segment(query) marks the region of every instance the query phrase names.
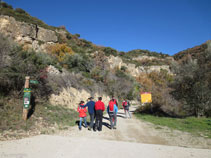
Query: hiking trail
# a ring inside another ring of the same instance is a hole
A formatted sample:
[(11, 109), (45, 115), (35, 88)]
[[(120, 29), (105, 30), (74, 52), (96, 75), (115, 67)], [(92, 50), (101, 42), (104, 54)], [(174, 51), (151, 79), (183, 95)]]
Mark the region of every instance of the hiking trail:
[[(131, 157), (162, 158), (190, 158), (194, 157), (203, 158), (211, 158), (211, 141), (194, 137), (187, 133), (168, 129), (169, 128), (156, 129), (153, 124), (138, 120), (133, 115), (131, 119), (126, 119), (124, 113), (123, 109), (120, 109), (117, 116), (117, 129), (112, 131), (109, 127), (110, 123), (109, 124), (108, 114), (104, 115), (102, 131), (90, 131), (86, 128), (82, 127), (82, 131), (79, 131), (78, 126), (71, 127), (67, 130), (58, 132), (52, 135), (41, 135), (19, 140), (6, 141), (0, 142), (0, 158), (7, 158), (9, 157), (14, 158), (45, 158), (49, 157), (54, 158), (68, 158), (72, 157), (83, 158), (87, 157), (88, 158), (100, 157), (104, 158), (112, 156), (113, 157), (125, 158)], [(131, 105), (130, 111), (133, 112), (136, 107)]]

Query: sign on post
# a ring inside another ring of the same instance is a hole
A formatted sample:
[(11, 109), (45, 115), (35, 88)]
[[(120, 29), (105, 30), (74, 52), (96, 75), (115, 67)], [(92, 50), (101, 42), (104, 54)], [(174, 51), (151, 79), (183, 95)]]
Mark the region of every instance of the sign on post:
[(28, 109), (30, 104), (31, 94), (31, 89), (29, 88), (24, 88), (24, 95), (23, 100), (24, 108)]
[(152, 101), (152, 97), (150, 92), (142, 92), (141, 95), (141, 102), (144, 103), (151, 103)]
[(30, 80), (30, 83), (33, 84), (37, 84), (40, 83), (36, 80)]

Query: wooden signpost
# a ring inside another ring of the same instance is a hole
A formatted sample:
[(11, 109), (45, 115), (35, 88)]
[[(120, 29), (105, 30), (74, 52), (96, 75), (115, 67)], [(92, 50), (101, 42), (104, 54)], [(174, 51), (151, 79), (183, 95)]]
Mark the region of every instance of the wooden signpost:
[(28, 113), (30, 102), (30, 98), (31, 94), (30, 96), (31, 90), (29, 87), (30, 77), (28, 76), (26, 76), (25, 79), (24, 91), (23, 104), (23, 120), (27, 120)]
[(31, 99), (31, 92), (30, 83), (33, 84), (38, 84), (38, 81), (36, 80), (30, 80), (30, 77), (28, 76), (26, 76), (25, 79), (24, 91), (23, 102), (23, 120), (24, 120), (26, 121), (28, 117), (28, 115)]

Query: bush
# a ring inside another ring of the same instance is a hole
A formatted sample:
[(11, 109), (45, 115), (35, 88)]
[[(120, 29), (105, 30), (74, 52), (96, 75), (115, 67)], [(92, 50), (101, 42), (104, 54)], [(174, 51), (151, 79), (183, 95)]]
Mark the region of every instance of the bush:
[(47, 48), (49, 53), (56, 56), (56, 57), (61, 63), (65, 58), (65, 56), (72, 55), (74, 54), (73, 50), (69, 47), (68, 48), (67, 44), (53, 44), (55, 45), (51, 45)]
[(81, 56), (77, 54), (72, 55), (70, 57), (70, 55), (65, 58), (63, 62), (64, 65), (67, 65), (67, 68), (72, 71), (78, 72), (82, 71), (83, 72), (90, 72), (92, 68), (92, 62), (93, 61), (89, 60), (89, 58), (85, 56)]
[(5, 8), (12, 9), (14, 8), (10, 5), (4, 2), (0, 2), (0, 7), (1, 5), (0, 9), (1, 7)]
[(190, 56), (186, 59), (182, 65), (175, 65), (171, 68), (173, 69), (176, 76), (174, 82), (171, 86), (175, 89), (172, 93), (176, 99), (180, 100), (183, 104), (183, 108), (186, 113), (186, 115), (193, 115), (198, 117), (201, 116), (210, 116), (207, 112), (211, 110), (211, 96), (210, 98), (211, 91), (210, 80), (211, 68), (210, 70), (211, 62), (211, 45), (208, 45), (208, 47), (205, 52), (203, 52), (198, 60), (193, 60), (191, 56)]
[[(25, 51), (20, 47), (15, 46), (6, 39), (0, 36), (0, 57), (5, 55), (10, 59), (10, 62), (5, 63), (5, 59), (4, 62), (0, 64), (0, 92), (4, 95), (6, 95), (11, 92), (15, 92), (19, 91), (18, 95), (21, 92), (24, 85), (25, 80), (25, 76), (30, 76), (31, 78), (39, 81), (39, 84), (35, 86), (34, 92), (35, 96), (44, 97), (48, 97), (48, 94), (51, 93), (51, 89), (47, 84), (45, 77), (47, 77), (46, 72), (45, 70), (48, 65), (57, 65), (56, 60), (50, 56), (46, 54), (41, 53), (29, 52)], [(5, 42), (1, 42), (2, 39)]]
[(28, 15), (28, 13), (22, 9), (21, 8), (17, 8), (16, 7), (15, 12), (22, 14), (24, 14)]
[(118, 54), (117, 50), (114, 49), (109, 47), (106, 47), (102, 50), (104, 51), (106, 56), (111, 56), (109, 55), (117, 56)]

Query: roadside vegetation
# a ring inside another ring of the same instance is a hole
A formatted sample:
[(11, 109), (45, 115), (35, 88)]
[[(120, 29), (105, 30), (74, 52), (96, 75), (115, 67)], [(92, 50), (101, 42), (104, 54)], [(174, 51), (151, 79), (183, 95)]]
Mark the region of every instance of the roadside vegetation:
[(69, 126), (71, 126), (75, 125), (77, 119), (78, 113), (73, 110), (60, 106), (52, 105), (46, 102), (42, 102), (36, 101), (36, 105), (32, 105), (32, 107), (29, 111), (29, 118), (27, 121), (23, 121), (22, 116), (23, 104), (23, 100), (21, 99), (13, 98), (13, 99), (6, 97), (1, 97), (0, 100), (0, 140), (3, 140), (9, 138), (20, 138), (22, 137), (29, 136), (28, 134), (30, 133), (30, 136), (39, 134), (53, 133), (57, 131), (58, 130), (68, 129)]
[(161, 128), (164, 126), (174, 130), (179, 130), (184, 132), (188, 132), (196, 136), (201, 136), (205, 138), (211, 138), (211, 118), (204, 118), (206, 117), (198, 118), (194, 117), (180, 118), (160, 117), (151, 115), (137, 113), (137, 114), (134, 115), (139, 119), (155, 124), (157, 129)]

